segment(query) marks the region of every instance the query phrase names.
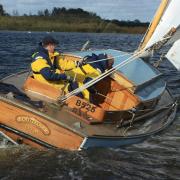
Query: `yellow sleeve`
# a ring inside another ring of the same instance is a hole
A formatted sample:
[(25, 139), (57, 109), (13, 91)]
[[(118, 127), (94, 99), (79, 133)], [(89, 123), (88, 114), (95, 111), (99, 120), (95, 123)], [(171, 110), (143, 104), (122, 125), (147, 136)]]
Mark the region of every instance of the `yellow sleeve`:
[(48, 62), (44, 59), (38, 59), (33, 62), (31, 64), (32, 71), (36, 72), (40, 72), (40, 70), (46, 67), (51, 67), (46, 63)]
[(58, 66), (61, 70), (66, 71), (76, 68), (76, 63), (75, 62), (71, 60), (65, 59), (61, 56), (59, 56), (58, 62)]
[[(83, 82), (87, 77), (94, 78), (98, 77), (101, 73), (90, 65), (88, 64), (85, 65), (81, 67), (83, 68), (81, 68), (78, 67), (71, 70), (65, 72), (65, 74), (70, 76), (72, 77), (76, 77), (76, 80), (79, 82)], [(83, 69), (83, 72), (82, 70)]]

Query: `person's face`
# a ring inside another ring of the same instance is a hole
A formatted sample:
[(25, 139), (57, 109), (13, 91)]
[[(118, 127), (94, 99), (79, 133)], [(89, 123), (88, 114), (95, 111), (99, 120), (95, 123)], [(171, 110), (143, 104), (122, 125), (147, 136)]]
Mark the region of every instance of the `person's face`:
[(49, 53), (54, 53), (54, 52), (56, 45), (54, 44), (48, 44), (46, 48), (47, 49)]

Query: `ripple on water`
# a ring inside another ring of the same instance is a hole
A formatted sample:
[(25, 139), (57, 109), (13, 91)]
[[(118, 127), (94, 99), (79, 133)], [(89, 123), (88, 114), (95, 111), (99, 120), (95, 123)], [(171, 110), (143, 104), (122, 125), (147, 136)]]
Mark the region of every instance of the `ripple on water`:
[[(14, 147), (7, 147), (2, 145), (0, 149), (0, 179), (74, 179), (111, 179), (127, 179), (131, 180), (148, 179), (179, 179), (180, 175), (180, 148), (180, 112), (178, 112), (175, 121), (171, 126), (161, 133), (148, 139), (141, 143), (134, 145), (117, 149), (104, 149), (96, 148), (79, 152), (73, 152), (62, 150), (55, 151), (51, 150), (45, 151), (40, 151), (26, 146)], [(40, 32), (28, 34), (27, 32), (0, 32), (0, 37), (1, 41), (0, 46), (1, 63), (0, 70), (0, 76), (1, 78), (13, 73), (26, 69), (31, 61), (30, 56), (33, 51), (40, 40), (45, 34)], [(75, 51), (81, 49), (82, 45), (88, 40), (90, 40), (90, 46), (94, 48), (113, 48), (118, 50), (131, 52), (137, 48), (142, 36), (140, 35), (118, 34), (104, 34), (82, 33), (52, 33), (60, 42), (60, 49), (63, 51)], [(168, 86), (174, 95), (179, 97), (180, 91), (180, 82), (179, 84), (180, 75), (167, 61), (163, 61), (159, 68), (163, 74), (163, 78), (168, 81)], [(159, 58), (158, 54), (155, 59)]]

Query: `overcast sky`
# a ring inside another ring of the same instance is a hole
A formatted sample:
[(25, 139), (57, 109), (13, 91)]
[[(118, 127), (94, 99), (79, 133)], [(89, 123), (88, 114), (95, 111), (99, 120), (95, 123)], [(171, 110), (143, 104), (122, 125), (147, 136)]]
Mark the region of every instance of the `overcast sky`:
[(54, 7), (78, 8), (81, 8), (88, 11), (95, 12), (95, 13), (103, 18), (109, 19), (128, 20), (133, 20), (138, 19), (143, 22), (150, 21), (153, 17), (156, 10), (161, 1), (162, 0), (0, 0), (0, 4), (2, 4), (7, 13), (13, 14), (11, 13), (15, 10), (16, 10), (20, 13), (18, 14), (25, 14), (23, 13), (29, 14), (30, 12), (33, 14), (37, 13), (38, 10), (42, 10), (46, 9), (46, 8), (50, 10)]

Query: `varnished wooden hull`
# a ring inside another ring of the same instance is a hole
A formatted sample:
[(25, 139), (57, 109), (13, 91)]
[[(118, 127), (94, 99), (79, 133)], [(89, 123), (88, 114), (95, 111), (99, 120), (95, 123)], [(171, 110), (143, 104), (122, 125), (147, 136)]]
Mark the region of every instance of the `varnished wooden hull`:
[[(114, 74), (114, 76), (108, 77), (95, 85), (102, 97), (96, 95), (93, 97), (98, 103), (92, 103), (74, 96), (61, 106), (57, 101), (60, 92), (37, 82), (33, 79), (27, 79), (29, 72), (24, 72), (5, 78), (0, 82), (10, 84), (16, 88), (12, 91), (3, 91), (0, 95), (0, 130), (1, 130), (19, 144), (27, 144), (34, 147), (47, 148), (60, 148), (72, 150), (85, 149), (95, 147), (117, 147), (139, 142), (150, 136), (159, 132), (166, 128), (169, 124), (173, 122), (176, 112), (177, 105), (169, 92), (167, 91), (165, 83), (159, 79), (159, 73), (154, 69), (143, 63), (140, 59), (132, 64), (126, 69), (122, 69), (122, 75)], [(132, 73), (132, 69), (136, 72), (142, 71), (139, 66), (144, 68), (147, 76), (141, 78), (143, 71), (139, 73)], [(17, 90), (25, 94), (25, 101), (18, 97)], [(33, 102), (35, 100), (30, 97), (43, 101), (42, 107)], [(120, 53), (116, 51), (107, 50), (113, 53)]]
[[(167, 119), (167, 117), (162, 118), (162, 116), (160, 116), (156, 115), (155, 119), (152, 123), (145, 127), (150, 129), (152, 130), (146, 131), (145, 131), (142, 133), (130, 135), (124, 133), (124, 136), (120, 137), (103, 137), (97, 136), (93, 137), (89, 137), (84, 140), (82, 146), (81, 144), (81, 149), (86, 149), (96, 147), (104, 147), (109, 148), (107, 147), (117, 148), (122, 146), (134, 144), (139, 143), (143, 141), (147, 138), (158, 133), (159, 132), (167, 128), (173, 121), (176, 115), (176, 106), (174, 106), (174, 107), (168, 115), (169, 115)], [(124, 130), (125, 133), (126, 131), (128, 127), (127, 126)], [(157, 124), (161, 124), (160, 126), (156, 126)], [(139, 128), (137, 127), (136, 127), (137, 129)], [(154, 127), (155, 126), (157, 127)]]
[[(95, 147), (119, 147), (123, 145), (126, 145), (135, 143), (140, 142), (149, 136), (153, 135), (166, 128), (173, 120), (175, 116), (176, 112), (176, 104), (169, 105), (169, 108), (165, 107), (161, 109), (157, 110), (157, 112), (151, 112), (143, 117), (141, 117), (140, 124), (135, 124), (130, 128), (126, 126), (122, 128), (115, 128), (115, 125), (107, 124), (105, 129), (102, 124), (97, 127), (100, 132), (102, 127), (106, 130), (103, 135), (92, 133), (88, 134), (80, 132), (79, 135), (76, 129), (69, 129), (68, 127), (64, 127), (55, 121), (54, 121), (43, 116), (35, 111), (34, 112), (22, 107), (17, 104), (12, 104), (9, 100), (5, 101), (1, 99), (0, 104), (0, 112), (1, 110), (0, 119), (0, 128), (4, 133), (10, 137), (15, 141), (20, 144), (27, 144), (34, 147), (41, 148), (60, 148), (72, 150), (85, 149)], [(108, 128), (113, 128), (114, 133), (108, 133)]]
[(13, 104), (9, 102), (5, 102), (1, 100), (0, 103), (0, 123), (1, 123), (0, 127), (5, 130), (5, 133), (11, 137), (17, 142), (20, 143), (29, 144), (33, 146), (37, 146), (39, 145), (41, 146), (61, 148), (73, 150), (77, 150), (80, 146), (83, 140), (83, 137), (69, 130), (50, 120), (49, 119), (42, 116), (17, 105)]

